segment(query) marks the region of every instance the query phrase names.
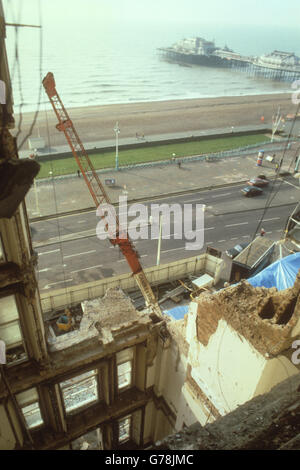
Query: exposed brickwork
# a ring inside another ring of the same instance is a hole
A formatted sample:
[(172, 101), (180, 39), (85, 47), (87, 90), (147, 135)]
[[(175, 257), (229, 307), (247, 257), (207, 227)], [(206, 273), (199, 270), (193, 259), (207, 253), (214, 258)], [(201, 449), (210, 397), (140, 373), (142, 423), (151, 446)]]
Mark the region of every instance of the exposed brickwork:
[(274, 288), (269, 289), (262, 287), (253, 288), (247, 281), (242, 281), (237, 285), (223, 290), (214, 294), (208, 293), (201, 294), (197, 300), (198, 304), (197, 317), (197, 338), (203, 345), (207, 345), (212, 334), (216, 331), (219, 321), (222, 317), (231, 327), (244, 337), (262, 354), (276, 355), (290, 347), (292, 340), (291, 331), (300, 319), (300, 274), (299, 272), (294, 287), (279, 292)]

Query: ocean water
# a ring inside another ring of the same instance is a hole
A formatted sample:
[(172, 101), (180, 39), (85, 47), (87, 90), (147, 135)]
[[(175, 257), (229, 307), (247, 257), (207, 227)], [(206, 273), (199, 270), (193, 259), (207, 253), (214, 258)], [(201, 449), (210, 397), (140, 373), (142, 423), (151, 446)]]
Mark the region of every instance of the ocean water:
[[(25, 28), (19, 28), (16, 36), (15, 28), (7, 28), (7, 39), (6, 44), (12, 80), (15, 109), (16, 113), (36, 110), (40, 101), (40, 110), (50, 107), (40, 80), (50, 71), (54, 73), (58, 92), (67, 108), (108, 104), (229, 96), (236, 96), (292, 92), (290, 84), (249, 77), (241, 73), (228, 70), (203, 67), (186, 67), (161, 61), (156, 48), (168, 46), (186, 37), (200, 36), (210, 40), (214, 39), (218, 46), (226, 45), (243, 54), (258, 55), (271, 52), (276, 49), (290, 51), (300, 55), (300, 31), (291, 29), (280, 30), (266, 27), (241, 26), (218, 28), (197, 23), (178, 24), (157, 22), (110, 24), (101, 27), (79, 28), (65, 22), (54, 25), (44, 21), (42, 30)], [(16, 50), (19, 56), (16, 61)]]

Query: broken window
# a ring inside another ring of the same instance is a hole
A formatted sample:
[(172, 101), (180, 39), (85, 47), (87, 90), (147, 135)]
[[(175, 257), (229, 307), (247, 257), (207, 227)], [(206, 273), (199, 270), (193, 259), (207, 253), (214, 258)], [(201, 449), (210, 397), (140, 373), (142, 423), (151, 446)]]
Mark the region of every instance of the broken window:
[(117, 371), (118, 389), (121, 390), (128, 388), (132, 385), (133, 360), (134, 356), (134, 352), (133, 348), (129, 348), (117, 353)]
[(60, 387), (62, 392), (66, 413), (69, 413), (77, 409), (98, 401), (99, 397), (98, 384), (97, 375), (98, 377), (98, 370), (92, 370), (67, 380), (60, 383)]
[(102, 435), (101, 430), (102, 429), (98, 428), (85, 434), (75, 440), (71, 442), (71, 446), (72, 450), (103, 450)]
[(120, 420), (119, 421), (119, 428), (118, 439), (120, 444), (123, 443), (124, 443), (130, 439), (131, 435), (131, 416), (128, 416)]
[(27, 357), (24, 349), (21, 330), (19, 322), (19, 315), (15, 295), (12, 295), (0, 298), (0, 339), (5, 342), (6, 346), (7, 358), (7, 363), (13, 362), (17, 360), (26, 358)]
[(16, 395), (17, 402), (21, 408), (23, 414), (27, 425), (31, 429), (40, 426), (44, 423), (41, 414), (39, 403), (39, 397), (38, 392), (36, 388), (32, 388)]

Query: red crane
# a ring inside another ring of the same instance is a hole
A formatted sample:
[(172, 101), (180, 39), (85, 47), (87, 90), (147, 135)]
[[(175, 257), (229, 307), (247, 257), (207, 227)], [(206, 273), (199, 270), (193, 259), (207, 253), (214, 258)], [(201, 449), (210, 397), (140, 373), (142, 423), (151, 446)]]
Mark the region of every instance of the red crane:
[[(45, 77), (42, 82), (59, 122), (56, 127), (60, 131), (64, 132), (65, 136), (72, 151), (74, 157), (87, 185), (96, 207), (103, 203), (112, 204), (99, 178), (87, 153), (63, 104), (56, 90), (56, 86), (53, 73), (49, 72)], [(161, 311), (155, 296), (139, 261), (139, 257), (132, 243), (129, 238), (128, 233), (123, 231), (120, 227), (118, 218), (116, 215), (116, 233), (110, 237), (110, 241), (114, 246), (118, 245), (122, 253), (125, 257), (131, 269), (137, 283), (143, 295), (147, 307), (150, 307), (153, 313), (161, 317)]]

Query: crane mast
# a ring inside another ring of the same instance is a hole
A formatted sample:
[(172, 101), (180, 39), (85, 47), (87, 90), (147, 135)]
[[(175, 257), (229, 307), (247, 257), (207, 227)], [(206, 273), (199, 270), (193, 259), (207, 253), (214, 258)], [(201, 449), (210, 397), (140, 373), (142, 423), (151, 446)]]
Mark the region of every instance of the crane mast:
[[(96, 208), (103, 203), (112, 204), (97, 174), (89, 157), (61, 100), (56, 90), (56, 86), (53, 73), (49, 72), (42, 81), (44, 87), (58, 120), (56, 127), (59, 131), (64, 132), (66, 138), (74, 157), (86, 183), (95, 204)], [(110, 236), (110, 241), (114, 246), (118, 245), (122, 253), (125, 257), (129, 265), (137, 284), (140, 289), (145, 300), (146, 306), (150, 308), (155, 315), (161, 317), (161, 311), (155, 296), (139, 261), (139, 257), (128, 235), (119, 225), (119, 219), (115, 215), (116, 227), (116, 231), (115, 236)]]

